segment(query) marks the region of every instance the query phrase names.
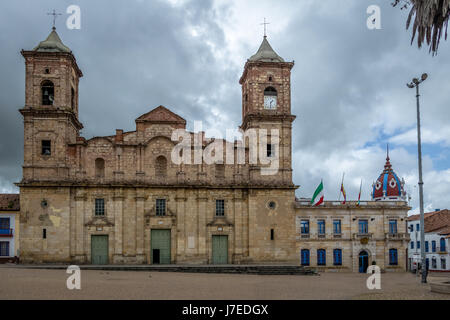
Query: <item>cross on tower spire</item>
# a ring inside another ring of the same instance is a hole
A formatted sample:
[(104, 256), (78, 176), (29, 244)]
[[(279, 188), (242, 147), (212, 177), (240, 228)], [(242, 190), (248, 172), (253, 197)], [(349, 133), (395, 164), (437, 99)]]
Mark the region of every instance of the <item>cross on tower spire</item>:
[(264, 18), (264, 23), (259, 24), (262, 25), (264, 25), (264, 37), (266, 37), (267, 36), (266, 31), (266, 25), (271, 24), (266, 22), (266, 18)]
[(58, 15), (63, 15), (60, 13), (56, 13), (56, 11), (57, 10), (53, 9), (53, 12), (49, 13), (46, 14), (48, 15), (52, 15), (53, 17), (53, 27), (54, 31), (56, 29), (55, 26), (56, 19)]

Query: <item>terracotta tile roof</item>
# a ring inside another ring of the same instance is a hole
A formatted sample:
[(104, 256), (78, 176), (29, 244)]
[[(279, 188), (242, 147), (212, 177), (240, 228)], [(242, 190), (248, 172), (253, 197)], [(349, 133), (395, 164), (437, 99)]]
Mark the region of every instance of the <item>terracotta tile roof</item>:
[[(407, 221), (413, 221), (420, 220), (420, 214), (415, 214), (417, 215), (412, 215), (407, 218)], [(430, 216), (437, 213), (438, 212), (440, 211), (433, 211), (435, 212), (424, 213), (424, 217), (425, 219)]]
[(450, 233), (450, 211), (446, 209), (444, 210), (438, 211), (434, 213), (434, 214), (427, 217), (425, 221), (425, 232), (437, 232), (440, 234), (446, 234)]
[(450, 225), (447, 226), (440, 230), (438, 234), (441, 235), (447, 235), (446, 239), (447, 238), (450, 238)]
[(20, 207), (19, 194), (0, 194), (0, 211), (19, 211)]
[[(425, 222), (425, 232), (436, 232), (440, 235), (447, 235), (450, 239), (450, 210), (446, 209), (438, 211), (430, 212), (424, 214)], [(416, 214), (408, 217), (407, 220), (410, 221), (418, 221), (420, 218), (420, 214)]]

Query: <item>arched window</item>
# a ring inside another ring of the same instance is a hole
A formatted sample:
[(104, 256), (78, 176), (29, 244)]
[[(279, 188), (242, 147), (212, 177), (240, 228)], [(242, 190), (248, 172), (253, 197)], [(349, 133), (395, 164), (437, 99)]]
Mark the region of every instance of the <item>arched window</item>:
[(342, 250), (340, 249), (334, 249), (333, 252), (333, 264), (337, 266), (338, 265), (342, 265)]
[(398, 265), (398, 254), (397, 249), (390, 249), (389, 252), (389, 264), (392, 265)]
[(215, 175), (216, 179), (223, 179), (225, 176), (225, 168), (224, 164), (216, 164), (215, 167)]
[(317, 252), (317, 264), (318, 266), (322, 266), (326, 265), (326, 250), (324, 249), (318, 249)]
[(163, 156), (158, 156), (155, 163), (155, 176), (161, 178), (165, 178), (167, 175), (167, 159)]
[(267, 87), (264, 91), (264, 96), (277, 96), (277, 92), (275, 88), (270, 86), (271, 87)]
[(42, 96), (42, 105), (53, 105), (54, 99), (54, 86), (52, 82), (48, 80), (47, 80), (43, 82), (41, 86)]
[(95, 161), (95, 176), (98, 178), (103, 178), (105, 174), (105, 163), (104, 159), (100, 158), (97, 158)]
[(310, 264), (310, 253), (309, 249), (302, 249), (301, 252), (301, 265), (304, 266), (309, 266)]
[(440, 241), (440, 252), (446, 252), (446, 247), (445, 238), (441, 238)]

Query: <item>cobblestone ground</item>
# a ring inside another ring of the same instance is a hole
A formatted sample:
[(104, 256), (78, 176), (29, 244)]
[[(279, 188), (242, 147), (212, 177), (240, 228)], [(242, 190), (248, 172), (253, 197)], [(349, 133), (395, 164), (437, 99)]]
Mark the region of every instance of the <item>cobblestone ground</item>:
[[(182, 273), (119, 271), (81, 271), (81, 290), (67, 290), (66, 281), (69, 275), (63, 270), (43, 270), (0, 267), (0, 299), (191, 299), (228, 300), (253, 299), (257, 300), (278, 299), (430, 299), (450, 299), (450, 295), (440, 294), (430, 292), (429, 285), (422, 285), (418, 277), (409, 273), (387, 273), (381, 275), (381, 290), (367, 290), (366, 283), (368, 275), (348, 273), (323, 273), (319, 276), (306, 276), (278, 275), (274, 276)], [(433, 281), (438, 278), (429, 277), (429, 281)]]

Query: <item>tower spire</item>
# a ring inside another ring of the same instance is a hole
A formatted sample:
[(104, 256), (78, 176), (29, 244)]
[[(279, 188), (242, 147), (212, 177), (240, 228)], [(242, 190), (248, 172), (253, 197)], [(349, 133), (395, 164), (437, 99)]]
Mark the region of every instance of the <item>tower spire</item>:
[(386, 157), (385, 170), (389, 171), (390, 170), (392, 169), (392, 166), (390, 162), (389, 153), (389, 145), (387, 142), (387, 152), (386, 150), (387, 154)]
[(56, 23), (56, 19), (59, 15), (63, 15), (60, 13), (56, 13), (56, 11), (54, 8), (53, 11), (51, 13), (47, 13), (47, 15), (52, 15), (53, 17), (53, 25), (52, 29), (55, 30), (56, 30), (55, 23)]
[(387, 142), (387, 155), (386, 160), (389, 160), (389, 145)]
[(264, 25), (264, 38), (268, 37), (267, 36), (266, 29), (266, 27), (268, 24), (271, 24), (266, 22), (266, 18), (264, 18), (264, 22), (259, 25)]

